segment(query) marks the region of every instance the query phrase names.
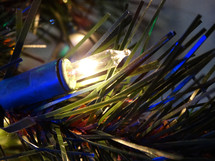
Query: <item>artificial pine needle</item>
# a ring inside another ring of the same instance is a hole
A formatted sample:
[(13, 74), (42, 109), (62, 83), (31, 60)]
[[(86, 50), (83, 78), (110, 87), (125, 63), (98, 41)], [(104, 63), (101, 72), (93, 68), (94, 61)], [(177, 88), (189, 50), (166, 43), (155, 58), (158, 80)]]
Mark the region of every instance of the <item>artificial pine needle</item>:
[(90, 36), (104, 23), (110, 16), (110, 15), (108, 12), (93, 28), (89, 31), (79, 43), (69, 51), (65, 57), (68, 58), (74, 54), (77, 50)]

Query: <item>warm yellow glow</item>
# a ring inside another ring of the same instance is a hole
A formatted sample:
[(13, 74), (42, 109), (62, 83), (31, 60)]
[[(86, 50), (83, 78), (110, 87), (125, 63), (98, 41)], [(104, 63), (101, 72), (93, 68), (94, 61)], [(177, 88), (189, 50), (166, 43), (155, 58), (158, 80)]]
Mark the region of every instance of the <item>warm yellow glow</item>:
[(24, 48), (46, 48), (47, 46), (48, 45), (39, 44), (35, 44), (33, 45), (23, 45)]
[(13, 47), (11, 51), (10, 49), (10, 55), (13, 55), (14, 47)]
[(38, 27), (39, 26), (40, 14), (37, 14), (35, 17), (33, 31), (33, 32), (36, 36)]
[(69, 1), (67, 0), (63, 0), (64, 3), (67, 3)]
[(86, 77), (94, 74), (97, 73), (96, 70), (99, 64), (98, 61), (86, 58), (87, 59), (80, 60), (80, 61), (77, 68), (76, 69), (77, 73), (81, 75), (84, 75)]

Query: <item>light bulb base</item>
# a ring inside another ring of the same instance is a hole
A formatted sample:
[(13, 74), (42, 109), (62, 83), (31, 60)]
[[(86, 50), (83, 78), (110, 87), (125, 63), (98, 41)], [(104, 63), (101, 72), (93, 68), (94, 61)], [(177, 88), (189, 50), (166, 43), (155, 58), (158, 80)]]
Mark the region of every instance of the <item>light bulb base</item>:
[[(69, 92), (75, 87), (75, 79), (72, 84), (69, 79), (64, 78), (66, 71), (64, 71), (69, 65), (69, 60), (61, 59), (60, 60), (51, 62), (18, 75), (4, 80), (0, 81), (0, 106), (7, 111), (15, 111), (20, 109), (24, 107), (27, 107), (33, 104), (41, 102)], [(66, 66), (65, 64), (66, 61)]]

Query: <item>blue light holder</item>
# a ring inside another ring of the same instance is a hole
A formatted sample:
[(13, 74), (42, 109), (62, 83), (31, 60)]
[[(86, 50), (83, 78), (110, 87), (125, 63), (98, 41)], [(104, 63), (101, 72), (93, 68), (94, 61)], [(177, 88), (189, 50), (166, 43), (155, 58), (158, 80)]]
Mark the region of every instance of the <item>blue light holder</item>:
[(76, 84), (76, 77), (68, 73), (71, 72), (71, 62), (67, 59), (63, 58), (49, 63), (28, 71), (20, 74), (16, 76), (9, 78), (0, 81), (0, 105), (7, 111), (15, 111), (20, 109), (24, 107), (27, 107), (36, 103), (50, 99), (57, 96), (62, 95), (71, 91), (75, 88)]

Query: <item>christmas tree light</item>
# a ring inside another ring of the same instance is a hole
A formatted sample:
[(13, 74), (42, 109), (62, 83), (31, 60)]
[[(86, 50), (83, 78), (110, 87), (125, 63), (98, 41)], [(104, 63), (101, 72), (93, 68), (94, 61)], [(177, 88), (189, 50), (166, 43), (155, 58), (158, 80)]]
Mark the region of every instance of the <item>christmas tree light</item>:
[(114, 50), (107, 50), (80, 60), (76, 62), (72, 63), (68, 59), (64, 58), (49, 63), (31, 70), (10, 78), (1, 81), (0, 84), (1, 91), (0, 92), (0, 104), (5, 110), (9, 111), (13, 111), (19, 109), (23, 107), (27, 107), (33, 104), (41, 102), (69, 92), (75, 89), (77, 80), (93, 75), (100, 72), (117, 66), (126, 55), (127, 57), (130, 53), (130, 50), (126, 49), (122, 51)]

